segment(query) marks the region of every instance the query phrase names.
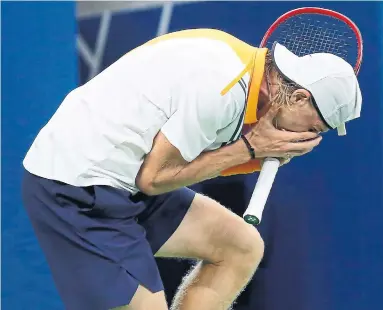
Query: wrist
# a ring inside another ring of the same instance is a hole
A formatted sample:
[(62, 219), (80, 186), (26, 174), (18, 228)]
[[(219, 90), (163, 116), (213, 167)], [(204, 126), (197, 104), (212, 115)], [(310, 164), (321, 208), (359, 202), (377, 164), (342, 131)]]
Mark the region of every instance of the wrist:
[(247, 162), (251, 160), (252, 159), (250, 154), (248, 148), (243, 140), (241, 138), (226, 147), (230, 148), (230, 153), (234, 155), (236, 158), (236, 164), (242, 164)]
[(262, 148), (257, 147), (258, 145), (259, 144), (255, 143), (256, 141), (258, 142), (261, 137), (253, 132), (250, 132), (245, 135), (244, 135), (247, 140), (254, 151), (254, 152), (255, 159), (263, 158), (265, 157)]
[(241, 135), (241, 138), (247, 148), (249, 154), (251, 159), (254, 160), (256, 158), (255, 151), (251, 144), (249, 142), (245, 135)]

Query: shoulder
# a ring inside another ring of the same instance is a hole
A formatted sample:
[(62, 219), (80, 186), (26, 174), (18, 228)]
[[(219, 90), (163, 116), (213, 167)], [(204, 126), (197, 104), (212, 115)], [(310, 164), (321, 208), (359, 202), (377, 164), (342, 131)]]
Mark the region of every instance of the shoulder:
[[(188, 75), (184, 80), (180, 81), (178, 87), (174, 88), (172, 99), (177, 103), (178, 108), (182, 109), (186, 108), (199, 114), (200, 119), (212, 117), (210, 115), (216, 115), (216, 120), (220, 120), (220, 128), (227, 126), (238, 117), (244, 109), (247, 95), (247, 84), (243, 79), (234, 85), (230, 91), (224, 94), (222, 92), (225, 87), (230, 81), (227, 75), (218, 70), (207, 70), (205, 67), (203, 70), (194, 72)], [(196, 109), (191, 109), (192, 105)]]

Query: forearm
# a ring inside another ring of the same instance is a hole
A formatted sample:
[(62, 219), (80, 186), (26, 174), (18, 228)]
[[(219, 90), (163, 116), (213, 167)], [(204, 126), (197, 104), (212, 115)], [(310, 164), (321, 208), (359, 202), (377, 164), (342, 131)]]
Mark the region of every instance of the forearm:
[(242, 140), (238, 140), (238, 141), (230, 145), (220, 148), (216, 150), (203, 153), (193, 161), (184, 165), (174, 165), (170, 164), (165, 167), (154, 177), (149, 186), (145, 186), (149, 195), (156, 195), (176, 189), (184, 186), (188, 186), (209, 179), (219, 176), (221, 172), (231, 167), (242, 164), (250, 160), (250, 156), (246, 146)]

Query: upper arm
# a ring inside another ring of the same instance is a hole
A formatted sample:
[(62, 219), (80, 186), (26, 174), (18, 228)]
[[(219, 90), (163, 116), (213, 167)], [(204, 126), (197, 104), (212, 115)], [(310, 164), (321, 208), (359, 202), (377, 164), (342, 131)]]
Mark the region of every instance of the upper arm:
[[(154, 139), (152, 149), (149, 154), (147, 154), (141, 167), (136, 177), (136, 186), (143, 192), (150, 195), (152, 190), (157, 183), (163, 182), (163, 179), (169, 179), (173, 177), (188, 163), (182, 156), (180, 152), (176, 147), (172, 145), (163, 133), (159, 132)], [(161, 173), (165, 170), (165, 174)]]
[(242, 108), (238, 103), (230, 92), (224, 96), (221, 95), (219, 87), (209, 79), (201, 79), (178, 88), (171, 100), (180, 100), (178, 103), (178, 109), (171, 116), (154, 139), (152, 148), (149, 154), (145, 157), (144, 162), (136, 178), (136, 184), (141, 191), (150, 191), (150, 188), (156, 183), (163, 183), (175, 177), (179, 171), (204, 151), (215, 141), (218, 131), (226, 126), (236, 119)]
[(161, 131), (173, 146), (177, 148), (184, 159), (189, 162), (193, 160), (211, 145), (215, 142), (219, 130), (226, 127), (238, 117), (242, 110), (244, 103), (239, 102), (231, 92), (221, 96), (222, 84), (216, 82), (217, 77), (212, 75), (202, 76), (195, 77), (184, 83), (175, 91), (172, 100), (177, 100), (178, 109), (175, 112), (162, 127)]

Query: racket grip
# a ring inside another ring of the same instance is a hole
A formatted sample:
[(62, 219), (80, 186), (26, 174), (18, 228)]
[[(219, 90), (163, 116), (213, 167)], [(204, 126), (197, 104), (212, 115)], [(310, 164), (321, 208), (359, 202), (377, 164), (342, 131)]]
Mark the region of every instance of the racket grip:
[(263, 163), (261, 171), (248, 206), (243, 216), (244, 220), (248, 223), (253, 225), (257, 225), (261, 222), (263, 211), (274, 181), (276, 175), (278, 171), (280, 165), (280, 161), (275, 158), (266, 158)]

